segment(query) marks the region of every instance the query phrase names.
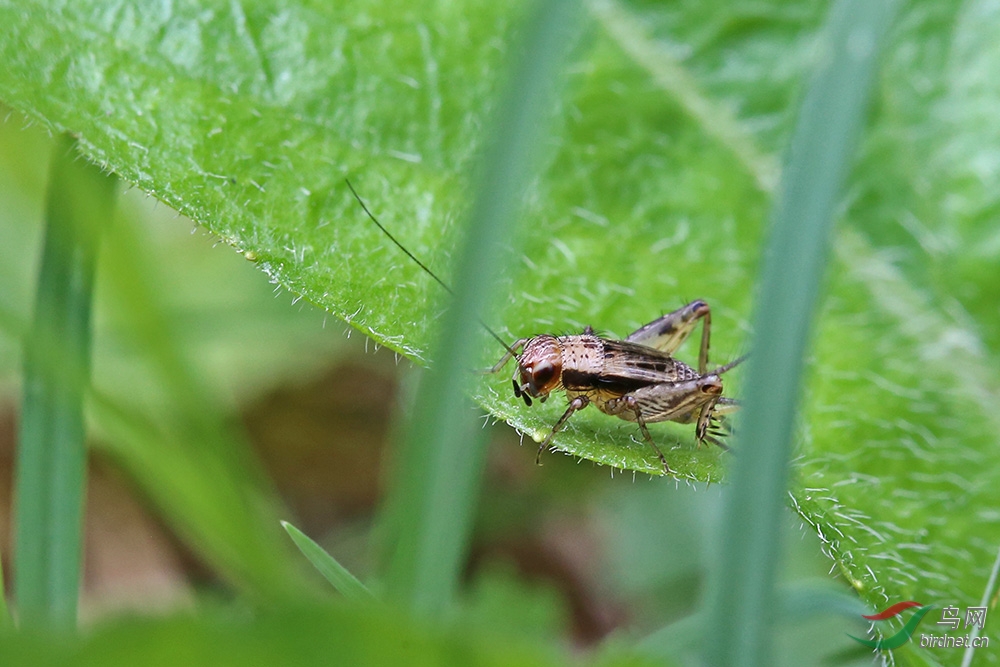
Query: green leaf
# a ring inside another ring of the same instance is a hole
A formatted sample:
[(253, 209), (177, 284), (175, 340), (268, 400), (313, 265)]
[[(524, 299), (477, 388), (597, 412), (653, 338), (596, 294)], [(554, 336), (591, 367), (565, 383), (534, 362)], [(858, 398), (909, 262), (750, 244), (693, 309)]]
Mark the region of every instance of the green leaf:
[(282, 521), (282, 526), (302, 553), (334, 588), (348, 599), (357, 600), (373, 599), (371, 594), (363, 584), (319, 545), (290, 523)]
[[(316, 8), (255, 4), (246, 15), (229, 3), (210, 11), (183, 4), (162, 15), (150, 5), (108, 13), (81, 4), (60, 9), (44, 25), (6, 15), (16, 27), (0, 47), (11, 72), (0, 84), (0, 95), (33, 116), (74, 130), (95, 159), (209, 228), (254, 258), (273, 279), (397, 350), (423, 360), (446, 294), (368, 223), (342, 182), (348, 174), (374, 210), (411, 250), (447, 277), (449, 249), (455, 245), (452, 222), (465, 210), (469, 167), (502, 73), (517, 15), (485, 3), (475, 10), (436, 8), (416, 23), (377, 20), (383, 7)], [(550, 138), (540, 146), (546, 171), (572, 177), (538, 182), (526, 204), (525, 256), (516, 258), (500, 289), (510, 296), (495, 315), (483, 315), (510, 341), (529, 333), (579, 331), (586, 323), (620, 336), (681, 303), (683, 294), (715, 301), (715, 352), (735, 357), (740, 337), (733, 331), (748, 300), (714, 298), (694, 255), (664, 275), (663, 262), (675, 267), (670, 239), (684, 239), (693, 227), (702, 238), (683, 240), (684, 253), (708, 254), (713, 210), (673, 224), (701, 207), (699, 192), (684, 193), (680, 209), (660, 195), (648, 197), (657, 167), (645, 160), (629, 166), (622, 177), (636, 186), (598, 197), (590, 182), (607, 178), (591, 170), (643, 147), (662, 118), (663, 98), (656, 89), (628, 102), (638, 112), (599, 121), (619, 103), (605, 98), (608, 86), (642, 82), (646, 77), (594, 29), (585, 45), (601, 50), (593, 76), (573, 75), (574, 103), (596, 111), (566, 125), (565, 104), (556, 111), (566, 141)], [(630, 425), (585, 412), (556, 441), (564, 450), (608, 464), (659, 473), (659, 462)], [(562, 410), (554, 403), (530, 412), (512, 396), (503, 374), (481, 382), (475, 396), (491, 412), (540, 439)], [(692, 450), (691, 428), (656, 428), (663, 448), (679, 445), (670, 462), (681, 475), (703, 479), (721, 478), (720, 452)], [(116, 35), (83, 57), (69, 45), (89, 29)], [(598, 151), (598, 162), (585, 156), (595, 137), (623, 131), (629, 145)], [(468, 333), (482, 340), (479, 367), (491, 366), (502, 351), (477, 330)], [(32, 94), (63, 69), (63, 98)], [(648, 219), (673, 208), (660, 241)], [(45, 54), (41, 60), (23, 57), (28, 46)], [(735, 263), (721, 285), (744, 273)], [(676, 122), (685, 123), (681, 110), (666, 108)], [(728, 154), (717, 146), (715, 161)]]
[[(507, 59), (519, 8), (496, 3), (415, 5), (368, 1), (337, 7), (274, 1), (246, 5), (230, 3), (0, 6), (0, 97), (52, 130), (72, 129), (93, 159), (202, 223), (256, 261), (274, 280), (393, 348), (423, 360), (446, 295), (371, 226), (340, 182), (348, 175), (377, 215), (418, 256), (448, 280), (457, 220), (468, 208), (469, 167)], [(818, 533), (841, 573), (873, 609), (905, 598), (967, 606), (981, 599), (1000, 541), (1000, 464), (997, 381), (1000, 318), (995, 307), (1000, 276), (1000, 171), (995, 166), (997, 82), (999, 31), (986, 5), (975, 3), (908, 5), (891, 38), (858, 163), (851, 178), (807, 376), (792, 496), (793, 506)], [(825, 4), (771, 2), (735, 7), (719, 3), (591, 4), (593, 20), (571, 68), (570, 92), (556, 110), (556, 128), (542, 145), (544, 170), (526, 199), (523, 232), (509, 243), (519, 249), (500, 285), (506, 300), (483, 309), (483, 318), (509, 340), (540, 332), (572, 333), (588, 324), (619, 337), (689, 299), (704, 298), (713, 306), (713, 359), (724, 363), (744, 350), (765, 214), (771, 205), (774, 166), (785, 147)], [(573, 455), (656, 475), (659, 464), (630, 424), (585, 410), (555, 442)], [(557, 400), (529, 409), (514, 400), (507, 375), (483, 379), (474, 396), (493, 415), (541, 438), (564, 408)], [(691, 479), (722, 479), (727, 457), (716, 449), (695, 449), (692, 428), (668, 424), (651, 428), (674, 470)], [(502, 354), (481, 331), (468, 331), (482, 341), (481, 367), (490, 365)], [(727, 377), (727, 395), (741, 396), (739, 370)]]

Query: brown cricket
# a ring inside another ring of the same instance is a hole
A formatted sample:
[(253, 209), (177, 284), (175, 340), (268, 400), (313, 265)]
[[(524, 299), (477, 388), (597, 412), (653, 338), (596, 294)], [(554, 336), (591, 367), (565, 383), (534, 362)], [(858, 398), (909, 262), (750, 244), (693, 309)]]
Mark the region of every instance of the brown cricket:
[[(537, 461), (554, 436), (575, 412), (593, 404), (603, 413), (637, 423), (646, 441), (655, 451), (666, 471), (670, 470), (662, 453), (651, 437), (645, 424), (666, 421), (696, 424), (696, 437), (699, 443), (708, 441), (726, 448), (718, 438), (725, 433), (717, 427), (720, 418), (738, 408), (738, 401), (723, 396), (722, 375), (745, 359), (741, 358), (711, 371), (707, 371), (711, 312), (707, 302), (696, 300), (641, 327), (624, 340), (615, 340), (597, 336), (589, 325), (581, 335), (556, 336), (545, 334), (518, 340), (490, 371), (498, 372), (514, 357), (518, 367), (512, 382), (514, 393), (530, 406), (532, 397), (544, 402), (552, 391), (564, 390), (570, 404), (540, 446)], [(700, 319), (704, 323), (698, 370), (671, 356), (694, 329)]]
[[(711, 317), (710, 305), (701, 300), (696, 300), (643, 326), (621, 341), (598, 336), (589, 325), (582, 334), (558, 336), (544, 334), (521, 339), (510, 346), (480, 319), (480, 324), (505, 348), (505, 354), (489, 372), (498, 373), (513, 358), (517, 365), (512, 382), (514, 394), (530, 406), (534, 397), (544, 403), (552, 391), (563, 390), (570, 404), (538, 448), (536, 464), (557, 433), (574, 413), (592, 404), (606, 414), (637, 423), (645, 440), (654, 450), (666, 472), (672, 472), (663, 454), (650, 434), (646, 424), (667, 421), (696, 425), (695, 433), (698, 443), (710, 442), (727, 449), (718, 438), (726, 434), (722, 418), (740, 407), (736, 400), (723, 396), (722, 375), (744, 361), (746, 356), (708, 371)], [(701, 321), (702, 333), (697, 370), (672, 356)], [(391, 241), (446, 290), (451, 293), (452, 289), (402, 245), (374, 216), (348, 181), (347, 185), (367, 215)]]

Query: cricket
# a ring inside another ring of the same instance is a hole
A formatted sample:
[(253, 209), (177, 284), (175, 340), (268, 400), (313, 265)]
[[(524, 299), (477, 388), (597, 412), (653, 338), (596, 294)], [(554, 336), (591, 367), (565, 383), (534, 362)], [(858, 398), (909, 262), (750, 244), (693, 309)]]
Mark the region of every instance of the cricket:
[[(666, 314), (639, 328), (622, 341), (598, 336), (589, 325), (581, 334), (561, 336), (542, 334), (520, 339), (510, 345), (481, 320), (480, 324), (506, 351), (488, 373), (499, 373), (512, 359), (516, 364), (512, 382), (514, 395), (530, 407), (534, 398), (543, 404), (552, 392), (563, 391), (568, 399), (568, 407), (539, 446), (535, 462), (540, 465), (542, 453), (549, 449), (553, 439), (575, 413), (592, 404), (603, 413), (637, 424), (646, 443), (654, 450), (666, 474), (672, 472), (662, 452), (651, 436), (646, 424), (668, 421), (694, 425), (697, 444), (710, 443), (729, 450), (720, 439), (730, 432), (724, 417), (739, 409), (739, 401), (723, 396), (722, 376), (745, 360), (745, 355), (725, 365), (709, 370), (711, 309), (704, 300), (695, 300), (680, 308)], [(397, 240), (376, 218), (348, 180), (347, 186), (368, 217), (392, 242), (445, 290), (454, 294), (450, 287)], [(700, 323), (702, 331), (697, 369), (672, 356)]]

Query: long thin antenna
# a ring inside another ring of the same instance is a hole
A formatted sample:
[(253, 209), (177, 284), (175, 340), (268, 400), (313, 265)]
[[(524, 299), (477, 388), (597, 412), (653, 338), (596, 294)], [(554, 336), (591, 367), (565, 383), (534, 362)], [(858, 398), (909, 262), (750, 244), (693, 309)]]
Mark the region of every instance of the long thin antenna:
[[(397, 240), (378, 220), (368, 208), (349, 180), (345, 178), (345, 182), (355, 198), (373, 223), (401, 250), (443, 288), (454, 297), (456, 293), (430, 269)], [(515, 361), (519, 358), (516, 353), (500, 336), (481, 319), (477, 316), (477, 321), (511, 356)]]
[(749, 354), (745, 354), (735, 360), (730, 362), (723, 366), (721, 366), (712, 371), (711, 375), (721, 375), (742, 363), (749, 358)]

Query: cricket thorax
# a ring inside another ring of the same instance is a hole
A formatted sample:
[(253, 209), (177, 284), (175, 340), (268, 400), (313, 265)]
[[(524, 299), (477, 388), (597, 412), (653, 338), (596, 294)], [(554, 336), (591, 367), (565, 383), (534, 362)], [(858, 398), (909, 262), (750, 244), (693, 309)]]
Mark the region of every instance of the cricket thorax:
[(561, 345), (562, 353), (562, 385), (568, 392), (594, 389), (596, 379), (602, 377), (604, 373), (606, 356), (605, 341), (596, 336), (584, 334), (573, 336), (563, 336), (558, 339)]

